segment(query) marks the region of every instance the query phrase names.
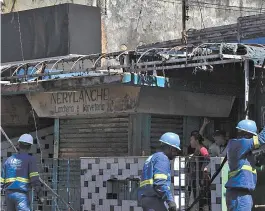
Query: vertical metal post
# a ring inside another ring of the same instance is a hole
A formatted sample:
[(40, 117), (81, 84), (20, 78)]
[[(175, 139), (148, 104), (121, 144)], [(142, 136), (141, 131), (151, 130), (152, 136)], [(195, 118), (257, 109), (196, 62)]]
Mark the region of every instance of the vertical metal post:
[(186, 32), (186, 0), (182, 0), (182, 41), (185, 45), (186, 44), (184, 36), (185, 36)]
[[(193, 196), (197, 198), (199, 196), (200, 186), (200, 179), (199, 175), (200, 177), (199, 172), (200, 170), (199, 165), (199, 161), (200, 161), (198, 157), (195, 157), (196, 167), (195, 166), (196, 174), (196, 178), (194, 178), (196, 181), (196, 188), (195, 186), (196, 190), (196, 196)], [(197, 203), (196, 208), (199, 208), (200, 209), (199, 205)]]
[(67, 201), (69, 205), (70, 203), (70, 193), (69, 188), (70, 180), (69, 182), (70, 176), (70, 160), (68, 157), (67, 166)]
[(31, 210), (33, 211), (34, 209), (34, 191), (32, 187), (31, 192)]
[(250, 109), (248, 109), (249, 103), (249, 61), (247, 58), (244, 62), (244, 66), (245, 78), (245, 103), (244, 106), (245, 104), (246, 117), (244, 118), (248, 119), (249, 118), (249, 114), (248, 110)]
[[(55, 119), (54, 122), (54, 151), (53, 168), (52, 185), (53, 189), (57, 194), (58, 192), (58, 166), (59, 148), (59, 119)], [(58, 202), (57, 198), (54, 196), (53, 195), (52, 206), (52, 211), (56, 211), (56, 206)]]
[(181, 210), (181, 192), (182, 188), (181, 183), (181, 171), (182, 173), (181, 168), (181, 156), (178, 156), (179, 166), (179, 175), (178, 173), (179, 177), (179, 210)]

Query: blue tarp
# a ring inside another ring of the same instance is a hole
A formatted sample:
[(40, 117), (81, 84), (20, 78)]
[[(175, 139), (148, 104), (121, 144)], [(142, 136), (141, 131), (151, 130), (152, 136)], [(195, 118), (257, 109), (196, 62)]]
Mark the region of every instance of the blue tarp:
[[(44, 72), (44, 74), (51, 74), (52, 72), (54, 75), (42, 76), (41, 75), (41, 80), (57, 79), (62, 78), (68, 78), (82, 76), (99, 76), (104, 75), (103, 73), (87, 72), (79, 72), (67, 73), (63, 73), (63, 70), (55, 70), (45, 69)], [(36, 74), (37, 68), (33, 69), (33, 67), (29, 67), (28, 70), (28, 75), (32, 76), (32, 75)], [(24, 70), (23, 68), (19, 70), (17, 74), (19, 76), (23, 76), (25, 73), (25, 68)], [(28, 80), (26, 81), (33, 81), (37, 79), (39, 77), (28, 77)], [(23, 81), (25, 81), (25, 78), (24, 78), (20, 80)], [(56, 74), (55, 75), (54, 73), (58, 73)]]
[[(164, 77), (160, 76), (146, 75), (134, 73), (124, 73), (121, 83), (129, 83), (135, 85), (151, 86), (160, 87), (168, 87), (168, 79)], [(64, 74), (62, 70), (55, 70), (45, 69), (44, 73), (46, 74), (55, 73), (59, 73), (55, 75), (41, 76), (41, 80), (47, 80), (63, 78), (67, 78), (85, 76), (96, 76), (107, 75), (103, 73), (87, 72), (83, 72), (65, 73)], [(33, 67), (29, 67), (28, 69), (28, 73), (30, 76), (26, 79), (21, 77), (20, 81), (32, 81), (37, 80), (38, 77), (30, 77), (35, 74), (36, 74), (37, 68), (33, 69)], [(23, 68), (18, 71), (17, 75), (20, 76), (24, 76), (25, 72), (25, 68), (24, 70)]]

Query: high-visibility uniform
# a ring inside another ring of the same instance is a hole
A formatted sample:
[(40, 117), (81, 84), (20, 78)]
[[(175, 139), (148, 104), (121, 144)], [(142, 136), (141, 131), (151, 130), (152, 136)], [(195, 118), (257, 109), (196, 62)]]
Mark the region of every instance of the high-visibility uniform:
[(6, 192), (6, 202), (8, 211), (29, 211), (30, 209), (28, 195), (28, 191), (30, 190), (30, 186), (32, 186), (39, 190), (41, 184), (39, 180), (39, 174), (37, 170), (36, 161), (34, 157), (29, 155), (26, 153), (19, 153), (12, 156), (8, 158), (4, 164), (2, 169), (1, 182), (1, 186), (3, 186)]
[(228, 177), (228, 181), (225, 186), (227, 190), (226, 199), (227, 207), (229, 211), (251, 211), (253, 204), (251, 193), (256, 187), (257, 179), (257, 173), (255, 167), (255, 161), (253, 156), (250, 151), (261, 146), (259, 145), (265, 144), (265, 127), (258, 136), (255, 136), (251, 139), (242, 138), (240, 139), (233, 139), (229, 141), (227, 148), (228, 163), (230, 170)]
[(147, 210), (150, 209), (162, 211), (167, 210), (164, 202), (170, 203), (170, 201), (174, 201), (174, 199), (170, 189), (171, 183), (171, 176), (170, 161), (166, 155), (162, 152), (157, 152), (149, 157), (146, 161), (144, 165), (142, 174), (141, 178), (140, 187), (138, 193), (139, 200), (143, 208)]

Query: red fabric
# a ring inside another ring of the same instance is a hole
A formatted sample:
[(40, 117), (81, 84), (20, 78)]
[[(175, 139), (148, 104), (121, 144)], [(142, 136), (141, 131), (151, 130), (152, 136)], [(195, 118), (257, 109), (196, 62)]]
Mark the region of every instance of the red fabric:
[(209, 154), (208, 150), (204, 147), (203, 146), (200, 150), (200, 154), (205, 157), (208, 157), (209, 155)]

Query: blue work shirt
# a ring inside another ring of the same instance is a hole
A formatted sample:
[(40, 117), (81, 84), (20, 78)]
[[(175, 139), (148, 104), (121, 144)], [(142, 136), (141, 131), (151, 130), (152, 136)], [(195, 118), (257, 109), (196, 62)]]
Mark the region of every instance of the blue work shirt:
[(227, 189), (236, 188), (245, 189), (251, 191), (255, 189), (257, 181), (257, 173), (255, 167), (255, 162), (254, 157), (251, 153), (252, 150), (259, 148), (260, 145), (265, 144), (265, 126), (259, 135), (254, 137), (250, 139), (243, 138), (230, 140), (227, 147), (228, 164), (230, 169), (228, 181), (225, 186)]
[(40, 186), (39, 175), (37, 168), (35, 157), (32, 156), (27, 153), (19, 153), (14, 155), (13, 155), (7, 159), (3, 166), (2, 170), (1, 179), (1, 185), (3, 185), (6, 190), (12, 190), (16, 191), (28, 192), (30, 188), (30, 184), (32, 186)]
[(174, 201), (174, 199), (170, 189), (171, 183), (171, 176), (170, 161), (166, 155), (162, 152), (157, 152), (149, 157), (146, 161), (144, 165), (142, 174), (141, 179), (140, 187), (138, 191), (138, 194), (139, 200), (144, 196), (151, 197), (156, 196), (167, 202)]

